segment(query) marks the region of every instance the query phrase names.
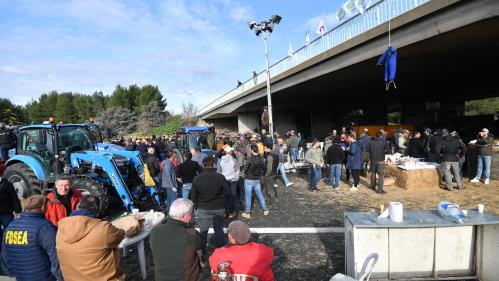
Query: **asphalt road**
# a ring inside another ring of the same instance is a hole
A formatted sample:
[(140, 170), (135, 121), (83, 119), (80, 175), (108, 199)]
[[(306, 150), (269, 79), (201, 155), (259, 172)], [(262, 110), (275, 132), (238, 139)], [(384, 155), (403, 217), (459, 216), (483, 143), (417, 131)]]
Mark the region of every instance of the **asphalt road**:
[[(464, 208), (476, 208), (477, 202), (486, 204), (487, 211), (493, 212), (499, 215), (499, 182), (494, 180), (487, 188), (482, 184), (471, 184), (465, 179), (466, 190), (449, 192), (443, 189), (430, 191), (410, 192), (395, 186), (386, 187), (387, 195), (378, 195), (367, 188), (368, 181), (365, 177), (361, 179), (362, 187), (356, 192), (350, 192), (346, 183), (342, 183), (340, 191), (336, 192), (329, 188), (323, 183), (319, 184), (320, 192), (311, 192), (306, 190), (307, 182), (306, 174), (299, 177), (292, 175), (291, 179), (296, 183), (292, 188), (284, 188), (280, 182), (278, 189), (278, 202), (273, 202), (270, 206), (270, 216), (264, 216), (258, 202), (254, 202), (251, 220), (241, 219), (254, 228), (285, 227), (289, 228), (304, 227), (340, 227), (344, 226), (343, 217), (345, 211), (367, 211), (378, 209), (381, 203), (386, 205), (391, 201), (399, 201), (404, 203), (404, 208), (413, 210), (436, 209), (438, 202), (445, 200), (458, 203)], [(254, 234), (252, 240), (266, 244), (273, 248), (275, 253), (274, 262), (272, 267), (275, 274), (276, 280), (297, 281), (306, 280), (329, 280), (335, 273), (344, 273), (344, 233), (327, 233), (287, 234)], [(127, 274), (127, 280), (140, 280), (138, 260), (133, 249), (129, 256), (122, 260)], [(148, 280), (153, 280), (153, 262), (148, 249)], [(209, 280), (209, 269), (204, 269), (204, 280)]]

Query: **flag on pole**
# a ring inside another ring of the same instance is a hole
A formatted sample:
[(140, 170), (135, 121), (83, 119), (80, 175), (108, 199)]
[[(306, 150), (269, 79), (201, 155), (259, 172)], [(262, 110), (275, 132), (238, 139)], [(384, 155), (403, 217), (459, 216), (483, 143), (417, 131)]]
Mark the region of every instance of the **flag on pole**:
[(363, 14), (366, 9), (370, 7), (370, 0), (355, 0), (355, 4), (354, 2), (356, 9), (361, 13), (359, 14)]
[(356, 0), (348, 0), (342, 5), (342, 9), (348, 14), (350, 15), (354, 13), (357, 9), (356, 4), (355, 5)]
[(309, 32), (306, 32), (306, 36), (305, 40), (306, 38), (306, 43), (307, 47), (311, 47), (310, 46), (311, 41), (309, 36)]
[(324, 20), (321, 20), (318, 27), (317, 26), (316, 33), (322, 36), (327, 32)]
[(345, 12), (343, 8), (344, 7), (340, 7), (337, 11), (335, 15), (337, 20), (340, 21), (342, 21), (343, 20), (345, 16)]
[(291, 58), (293, 56), (294, 52), (293, 48), (291, 44), (292, 43), (289, 43), (288, 52), (288, 56)]

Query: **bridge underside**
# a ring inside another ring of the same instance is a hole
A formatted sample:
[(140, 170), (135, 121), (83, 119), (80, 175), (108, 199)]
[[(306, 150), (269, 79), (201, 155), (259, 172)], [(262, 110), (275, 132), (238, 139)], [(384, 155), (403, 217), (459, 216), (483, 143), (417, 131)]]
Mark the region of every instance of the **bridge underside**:
[[(376, 66), (377, 56), (286, 88), (273, 93), (274, 119), (276, 131), (283, 133), (288, 130), (298, 128), (310, 136), (322, 137), (333, 127), (337, 127), (349, 122), (364, 124), (387, 124), (390, 111), (400, 111), (399, 121), (417, 126), (445, 126), (457, 129), (467, 130), (460, 122), (464, 120), (464, 101), (499, 96), (499, 17), (484, 20), (399, 48), (396, 84), (397, 90), (385, 91), (383, 66)], [(218, 118), (223, 118), (226, 126), (241, 131), (258, 127), (258, 117), (267, 100), (263, 96), (243, 105), (227, 114), (215, 114), (206, 121), (217, 123)], [(365, 46), (356, 46), (360, 49), (371, 43), (366, 42)], [(474, 124), (479, 127), (490, 124)]]

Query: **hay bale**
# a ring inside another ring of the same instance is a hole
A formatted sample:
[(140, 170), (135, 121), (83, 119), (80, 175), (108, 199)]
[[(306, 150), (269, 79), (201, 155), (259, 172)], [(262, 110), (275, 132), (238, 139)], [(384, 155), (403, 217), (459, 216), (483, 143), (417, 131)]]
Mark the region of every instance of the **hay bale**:
[(409, 190), (437, 190), (441, 187), (439, 186), (440, 180), (440, 175), (438, 169), (426, 169), (404, 170), (394, 165), (386, 165), (386, 169), (385, 176), (392, 176), (396, 178), (396, 184), (401, 188)]
[(384, 181), (383, 185), (386, 186), (390, 186), (395, 184), (396, 183), (396, 179), (394, 177), (390, 176), (389, 177), (385, 177), (384, 180)]

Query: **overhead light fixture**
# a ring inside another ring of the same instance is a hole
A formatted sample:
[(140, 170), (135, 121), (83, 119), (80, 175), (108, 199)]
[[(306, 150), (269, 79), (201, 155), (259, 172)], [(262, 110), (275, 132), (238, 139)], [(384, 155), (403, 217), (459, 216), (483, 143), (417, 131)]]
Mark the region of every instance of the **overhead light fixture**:
[(281, 16), (277, 15), (272, 15), (271, 18), (271, 22), (277, 24), (279, 24), (282, 18)]
[(248, 21), (248, 25), (251, 30), (253, 30), (257, 24), (256, 23), (255, 21)]

